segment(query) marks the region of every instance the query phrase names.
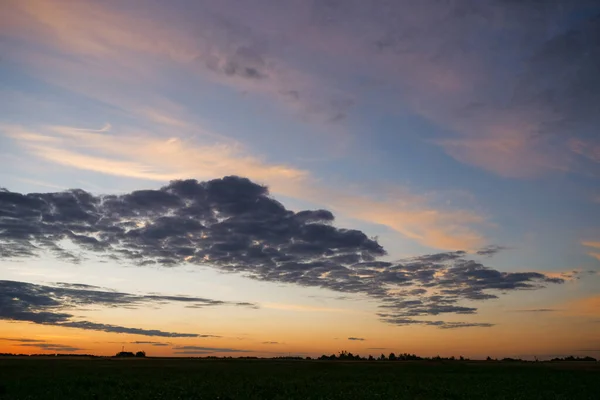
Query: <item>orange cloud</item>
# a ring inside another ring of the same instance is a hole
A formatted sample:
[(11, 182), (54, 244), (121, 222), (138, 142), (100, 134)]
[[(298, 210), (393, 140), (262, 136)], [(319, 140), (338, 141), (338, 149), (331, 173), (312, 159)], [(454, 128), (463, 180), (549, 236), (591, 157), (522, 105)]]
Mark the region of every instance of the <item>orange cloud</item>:
[[(581, 244), (586, 247), (590, 247), (594, 249), (600, 249), (600, 242), (594, 241), (583, 241)], [(600, 252), (594, 251), (592, 251), (587, 253), (589, 255), (594, 258), (595, 258), (600, 261)]]
[(589, 256), (596, 258), (599, 262), (600, 260), (600, 253), (598, 252), (589, 252), (588, 255), (591, 255)]

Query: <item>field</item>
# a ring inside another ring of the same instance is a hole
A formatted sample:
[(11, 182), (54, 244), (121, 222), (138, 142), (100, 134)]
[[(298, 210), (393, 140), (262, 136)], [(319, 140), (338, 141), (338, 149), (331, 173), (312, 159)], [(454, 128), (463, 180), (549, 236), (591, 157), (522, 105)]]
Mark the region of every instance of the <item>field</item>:
[(245, 399), (545, 399), (600, 399), (600, 363), (526, 363), (464, 362), (360, 362), (249, 360), (137, 359), (0, 358), (0, 399)]

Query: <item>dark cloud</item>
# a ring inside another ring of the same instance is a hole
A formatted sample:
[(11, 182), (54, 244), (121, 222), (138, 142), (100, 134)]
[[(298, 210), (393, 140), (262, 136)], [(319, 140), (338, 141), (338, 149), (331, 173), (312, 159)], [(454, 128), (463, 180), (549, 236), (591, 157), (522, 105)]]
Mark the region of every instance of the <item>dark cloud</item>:
[(397, 317), (392, 314), (385, 314), (381, 313), (377, 315), (379, 315), (385, 323), (386, 322), (399, 326), (418, 325), (433, 326), (442, 329), (451, 329), (471, 327), (491, 327), (495, 324), (487, 323), (479, 323), (457, 322), (453, 322), (425, 320), (416, 320), (411, 318), (407, 318)]
[(261, 342), (261, 344), (275, 345), (280, 344), (281, 344), (280, 342), (272, 341), (264, 341), (266, 342)]
[(135, 334), (139, 335), (161, 337), (169, 337), (173, 338), (178, 337), (197, 337), (200, 335), (189, 333), (184, 333), (166, 332), (158, 330), (153, 330), (137, 328), (131, 328), (100, 323), (96, 323), (87, 321), (65, 321), (54, 325), (89, 330), (101, 331), (113, 333)]
[(476, 252), (477, 255), (488, 256), (492, 256), (503, 250), (507, 249), (507, 247), (494, 245), (489, 245), (491, 246), (485, 246), (487, 247), (481, 249)]
[(137, 307), (150, 304), (174, 302), (202, 302), (210, 305), (227, 303), (208, 299), (194, 297), (153, 295), (137, 295), (113, 291), (90, 289), (88, 285), (71, 284), (54, 287), (14, 281), (0, 281), (0, 319), (6, 320), (31, 322), (41, 324), (109, 332), (135, 334), (148, 336), (169, 337), (217, 337), (212, 335), (203, 335), (187, 333), (178, 333), (126, 327), (80, 320), (69, 311), (83, 306), (94, 305), (113, 307)]
[[(377, 299), (389, 315), (381, 318), (386, 322), (406, 325), (407, 318), (446, 314), (475, 314), (476, 308), (459, 305), (462, 300), (479, 301), (496, 298), (497, 294), (515, 290), (533, 290), (550, 283), (562, 283), (564, 279), (551, 277), (535, 272), (501, 272), (469, 259), (464, 251), (445, 252), (396, 261), (377, 261), (387, 253), (377, 242), (358, 230), (338, 228), (332, 225), (334, 217), (328, 210), (290, 211), (270, 196), (267, 188), (240, 177), (232, 176), (205, 182), (190, 180), (174, 181), (158, 190), (143, 190), (121, 195), (95, 196), (79, 189), (56, 193), (36, 193), (24, 195), (6, 191), (0, 192), (0, 242), (8, 249), (19, 249), (10, 253), (10, 257), (29, 256), (45, 251), (61, 252), (61, 241), (68, 239), (85, 249), (116, 260), (142, 265), (155, 264), (169, 266), (186, 263), (213, 267), (225, 272), (238, 273), (256, 280), (325, 288), (347, 295), (358, 294)], [(70, 321), (71, 315), (57, 312), (64, 304), (77, 305), (93, 304), (136, 307), (144, 303), (181, 302), (193, 308), (228, 304), (238, 306), (256, 307), (249, 302), (227, 303), (216, 300), (184, 296), (135, 295), (63, 285), (52, 289), (56, 295), (32, 298), (49, 304), (35, 304), (35, 311), (12, 318), (33, 321), (78, 324), (89, 329), (112, 330), (121, 328)], [(449, 323), (445, 326), (437, 321), (429, 321), (428, 325), (446, 327), (488, 326), (484, 324)], [(42, 289), (31, 286), (26, 289), (35, 292)], [(486, 251), (495, 251), (500, 247), (489, 247)]]
[(44, 343), (27, 343), (19, 345), (22, 347), (34, 347), (43, 350), (59, 352), (73, 352), (82, 350), (86, 350), (84, 349), (75, 347), (67, 345), (58, 344)]
[(561, 310), (556, 309), (544, 308), (540, 308), (538, 309), (527, 309), (515, 310), (517, 312), (538, 313), (555, 312), (560, 311)]
[(367, 339), (355, 337), (348, 337), (347, 339), (351, 341), (364, 341)]

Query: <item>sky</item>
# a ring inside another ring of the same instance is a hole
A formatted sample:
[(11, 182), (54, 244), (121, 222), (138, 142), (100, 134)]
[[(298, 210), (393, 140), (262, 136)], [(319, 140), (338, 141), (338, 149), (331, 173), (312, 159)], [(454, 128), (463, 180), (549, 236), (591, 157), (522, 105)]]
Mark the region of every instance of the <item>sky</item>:
[(363, 355), (395, 352), (434, 356), (549, 358), (567, 355), (600, 357), (600, 6), (594, 1), (487, 1), (229, 0), (117, 1), (3, 0), (0, 13), (0, 353), (70, 353), (112, 355), (123, 348), (156, 356), (313, 356), (346, 350)]

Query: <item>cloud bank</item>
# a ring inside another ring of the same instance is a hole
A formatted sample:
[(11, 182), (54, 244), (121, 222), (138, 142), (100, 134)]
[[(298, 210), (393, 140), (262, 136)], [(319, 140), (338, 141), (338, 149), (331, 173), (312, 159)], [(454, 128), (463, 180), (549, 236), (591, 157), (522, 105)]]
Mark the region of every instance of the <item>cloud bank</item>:
[[(397, 325), (420, 324), (448, 328), (479, 326), (486, 327), (491, 324), (423, 320), (419, 318), (448, 314), (475, 314), (477, 309), (459, 305), (463, 300), (478, 301), (498, 298), (497, 293), (540, 288), (549, 283), (563, 283), (563, 279), (536, 272), (500, 272), (470, 259), (464, 250), (427, 255), (392, 262), (380, 260), (387, 253), (377, 242), (360, 231), (332, 226), (334, 215), (328, 210), (290, 211), (270, 196), (267, 188), (242, 177), (231, 176), (208, 181), (178, 180), (157, 190), (142, 190), (120, 195), (96, 196), (79, 189), (56, 193), (19, 194), (6, 190), (0, 191), (0, 257), (31, 257), (45, 251), (71, 261), (78, 259), (60, 245), (66, 239), (84, 249), (118, 261), (147, 265), (175, 266), (184, 263), (215, 267), (221, 271), (240, 274), (253, 279), (322, 288), (344, 293), (362, 295), (378, 300), (383, 311), (378, 314), (382, 321)], [(8, 289), (25, 289), (33, 296), (21, 306), (5, 294), (4, 299), (13, 318), (89, 329), (136, 333), (140, 330), (72, 320), (72, 315), (54, 312), (65, 301), (71, 304), (137, 305), (149, 302), (183, 302), (195, 306), (221, 305), (225, 303), (209, 299), (177, 296), (142, 296), (105, 292), (92, 288), (65, 287), (57, 289), (62, 302), (44, 292), (40, 287), (24, 287), (14, 283), (5, 283)], [(500, 247), (489, 247), (479, 252), (487, 256), (499, 251)], [(155, 331), (145, 333), (156, 336), (168, 336), (174, 334)], [(42, 305), (51, 309), (37, 312), (29, 308)], [(233, 303), (244, 307), (248, 303)]]

